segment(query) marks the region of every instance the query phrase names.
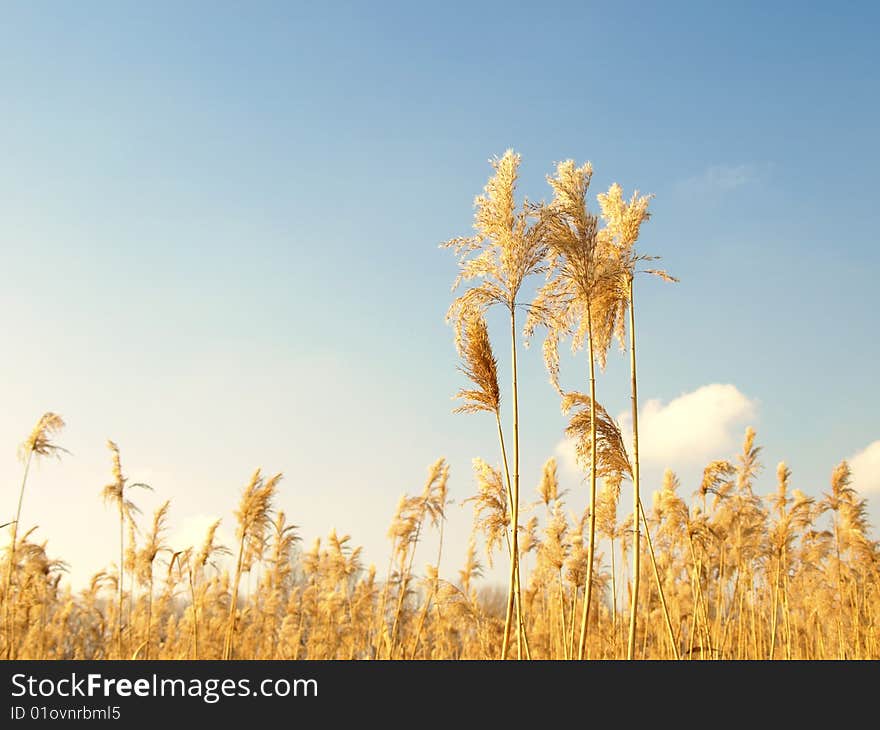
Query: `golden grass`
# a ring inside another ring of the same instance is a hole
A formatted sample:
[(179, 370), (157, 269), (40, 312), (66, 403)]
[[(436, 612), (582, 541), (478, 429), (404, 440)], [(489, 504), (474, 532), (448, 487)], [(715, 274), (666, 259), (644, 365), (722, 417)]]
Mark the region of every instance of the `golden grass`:
[[(362, 565), (361, 551), (335, 532), (306, 551), (298, 547), (297, 531), (273, 505), (281, 475), (266, 478), (258, 471), (248, 483), (236, 512), (238, 527), (233, 563), (221, 560), (231, 552), (216, 542), (218, 522), (210, 526), (203, 543), (173, 555), (164, 542), (170, 510), (167, 503), (133, 532), (134, 569), (118, 601), (118, 566), (99, 573), (78, 593), (60, 583), (66, 569), (29, 530), (18, 537), (10, 589), (1, 596), (14, 630), (3, 634), (3, 651), (16, 658), (156, 658), (471, 659), (499, 657), (504, 634), (505, 598), (480, 585), (482, 548), (487, 562), (511, 549), (509, 504), (501, 472), (482, 460), (475, 461), (474, 536), (456, 580), (444, 578), (441, 532), (448, 503), (448, 466), (442, 459), (430, 467), (423, 492), (403, 498), (388, 530), (393, 554), (384, 580)], [(685, 659), (880, 659), (876, 620), (880, 612), (880, 546), (871, 538), (864, 499), (853, 489), (845, 461), (834, 469), (828, 493), (817, 501), (790, 487), (792, 474), (783, 463), (777, 470), (777, 489), (762, 499), (751, 491), (758, 467), (754, 432), (748, 432), (738, 464), (712, 462), (689, 504), (671, 470), (644, 513), (651, 542), (644, 541), (636, 658)], [(562, 659), (577, 656), (576, 620), (583, 608), (588, 514), (569, 517), (551, 460), (535, 485), (536, 500), (522, 509), (531, 515), (521, 530), (522, 565), (532, 567), (523, 577), (524, 626), (532, 659)], [(624, 554), (632, 550), (631, 517), (618, 508), (619, 472), (609, 471), (597, 502), (598, 540), (587, 656), (594, 659), (627, 657), (624, 611), (633, 582), (624, 562), (612, 571), (611, 539)], [(416, 571), (415, 548), (429, 541), (436, 546), (435, 561)], [(252, 589), (242, 592), (244, 574), (250, 574)]]
[[(640, 492), (633, 280), (641, 262), (654, 259), (634, 251), (651, 197), (634, 194), (626, 201), (618, 184), (598, 196), (599, 214), (590, 213), (586, 200), (593, 167), (565, 160), (548, 179), (554, 198), (546, 205), (515, 201), (520, 156), (511, 151), (491, 163), (494, 173), (475, 202), (474, 235), (444, 243), (458, 255), (460, 293), (447, 312), (468, 386), (457, 391), (458, 413), (491, 413), (495, 422), (485, 448), (497, 448), (499, 467), (480, 457), (473, 460), (475, 491), (461, 500), (473, 508), (473, 532), (460, 570), (442, 565), (450, 470), (444, 458), (431, 465), (421, 493), (401, 497), (387, 533), (391, 548), (385, 575), (363, 565), (361, 550), (335, 531), (303, 550), (296, 528), (276, 506), (283, 475), (253, 472), (235, 511), (235, 545), (218, 545), (219, 520), (211, 525), (201, 543), (172, 552), (166, 540), (172, 505), (167, 500), (144, 525), (130, 490), (149, 487), (125, 476), (119, 447), (110, 440), (111, 478), (101, 494), (118, 521), (119, 545), (107, 548), (109, 565), (78, 592), (61, 582), (66, 566), (22, 526), (23, 501), (31, 460), (65, 452), (56, 442), (65, 422), (55, 413), (45, 413), (20, 448), (24, 472), (2, 565), (3, 657), (39, 659), (478, 659), (514, 656), (525, 659), (880, 659), (876, 620), (880, 613), (880, 543), (872, 538), (865, 501), (856, 490), (846, 461), (833, 468), (829, 491), (816, 500), (791, 487), (793, 475), (786, 463), (777, 465), (775, 491), (763, 498), (753, 492), (762, 457), (755, 430), (747, 428), (740, 453), (708, 464), (688, 501), (677, 476), (668, 469), (648, 508)], [(587, 510), (569, 515), (553, 458), (537, 476), (537, 500), (528, 504), (521, 493), (517, 366), (517, 310), (525, 310), (525, 337), (544, 329), (543, 356), (589, 488)], [(596, 398), (596, 363), (604, 371), (608, 349), (615, 338), (629, 353), (634, 435), (631, 453), (618, 425)], [(498, 369), (485, 313), (494, 304), (508, 310), (511, 347), (510, 440), (505, 439)], [(588, 352), (589, 394), (563, 388), (558, 348), (563, 338)], [(506, 591), (479, 585), (484, 562), (492, 566), (499, 552), (510, 567)], [(518, 300), (525, 280), (536, 273), (547, 277), (531, 303)], [(436, 559), (419, 570), (415, 555), (423, 547)], [(622, 483), (633, 482), (632, 502), (621, 505)], [(645, 272), (673, 280), (666, 272), (650, 269)]]

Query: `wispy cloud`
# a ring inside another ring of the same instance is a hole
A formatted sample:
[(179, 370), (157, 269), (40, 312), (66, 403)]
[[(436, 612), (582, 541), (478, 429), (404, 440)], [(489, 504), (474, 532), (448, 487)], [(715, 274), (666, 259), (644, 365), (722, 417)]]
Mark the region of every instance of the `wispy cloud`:
[(677, 192), (692, 195), (703, 196), (729, 192), (759, 181), (767, 172), (769, 165), (765, 164), (746, 163), (733, 165), (724, 164), (711, 166), (698, 174), (680, 181), (675, 186)]
[(863, 493), (880, 492), (880, 440), (876, 440), (863, 449), (852, 456), (848, 460), (851, 467), (854, 487)]
[[(744, 394), (733, 384), (708, 384), (686, 393), (666, 403), (658, 399), (647, 400), (639, 412), (640, 462), (645, 466), (680, 468), (701, 465), (713, 459), (722, 457), (736, 447), (742, 430), (757, 414), (757, 402)], [(555, 451), (559, 461), (568, 473), (578, 473), (574, 445), (568, 438), (558, 443)], [(628, 412), (617, 416), (628, 445), (632, 439), (632, 418)]]

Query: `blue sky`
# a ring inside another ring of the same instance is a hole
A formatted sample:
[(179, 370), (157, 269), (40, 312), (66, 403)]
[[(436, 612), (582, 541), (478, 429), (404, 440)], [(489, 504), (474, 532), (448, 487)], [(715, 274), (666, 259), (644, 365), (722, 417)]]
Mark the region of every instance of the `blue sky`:
[[(384, 565), (385, 533), (400, 492), (419, 490), (428, 464), (443, 455), (451, 462), (451, 494), (459, 503), (472, 492), (471, 457), (498, 461), (491, 419), (451, 415), (451, 396), (461, 384), (450, 331), (443, 321), (456, 266), (438, 242), (470, 231), (473, 199), (491, 172), (486, 160), (511, 146), (523, 155), (519, 192), (537, 200), (550, 195), (544, 177), (561, 158), (593, 161), (593, 197), (614, 181), (656, 195), (640, 244), (682, 281), (639, 283), (640, 393), (654, 404), (656, 434), (675, 424), (692, 433), (646, 467), (646, 489), (657, 485), (664, 465), (678, 470), (689, 496), (704, 452), (716, 458), (732, 455), (747, 423), (755, 425), (764, 453), (763, 491), (770, 491), (776, 462), (786, 458), (799, 488), (818, 495), (838, 460), (868, 450), (861, 464), (880, 463), (876, 374), (877, 249), (875, 175), (880, 162), (875, 4), (650, 4), (645, 5), (444, 3), (429, 8), (406, 4), (5, 2), (0, 45), (0, 308), (4, 376), (0, 381), (0, 477), (11, 510), (20, 476), (14, 448), (44, 410), (56, 410), (69, 422), (61, 441), (73, 455), (35, 471), (23, 514), (80, 580), (112, 560), (113, 521), (97, 497), (110, 471), (104, 440), (118, 440), (130, 477), (154, 484), (144, 509), (171, 497), (174, 528), (193, 535), (217, 515), (230, 533), (237, 496), (254, 467), (286, 473), (280, 502), (307, 542), (335, 527), (366, 547), (366, 559)], [(526, 490), (538, 483), (542, 462), (558, 450), (564, 424), (535, 347), (522, 357), (523, 477)], [(628, 407), (627, 361), (615, 354), (599, 384), (599, 397), (615, 415)], [(462, 563), (470, 514), (454, 506), (446, 573)], [(563, 366), (567, 387), (585, 389), (583, 354)], [(863, 467), (858, 485), (869, 495), (880, 481)], [(502, 373), (507, 363), (504, 329), (495, 329)], [(718, 426), (710, 441), (692, 408)], [(583, 495), (575, 474), (565, 473), (574, 501)]]

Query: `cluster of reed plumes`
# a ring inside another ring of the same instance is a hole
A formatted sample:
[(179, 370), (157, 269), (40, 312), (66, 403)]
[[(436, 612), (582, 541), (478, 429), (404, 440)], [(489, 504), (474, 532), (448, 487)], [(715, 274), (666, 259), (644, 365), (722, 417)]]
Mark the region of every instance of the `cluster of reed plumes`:
[[(447, 311), (467, 385), (457, 393), (460, 413), (487, 413), (498, 464), (474, 458), (475, 493), (460, 501), (473, 507), (473, 536), (455, 580), (444, 562), (444, 527), (449, 504), (449, 467), (443, 458), (432, 464), (422, 490), (401, 498), (387, 534), (392, 548), (384, 574), (362, 564), (361, 550), (334, 532), (306, 550), (276, 502), (283, 475), (253, 472), (235, 512), (235, 543), (221, 546), (215, 522), (199, 544), (172, 549), (168, 544), (169, 501), (145, 518), (137, 507), (138, 490), (152, 488), (125, 476), (119, 446), (109, 441), (111, 477), (102, 494), (118, 526), (117, 560), (77, 593), (62, 580), (66, 565), (50, 557), (33, 530), (20, 530), (27, 477), (33, 459), (64, 454), (57, 441), (65, 422), (56, 414), (46, 413), (21, 447), (24, 472), (2, 566), (2, 654), (5, 658), (346, 659), (636, 659), (880, 659), (874, 617), (880, 615), (880, 543), (871, 540), (865, 501), (854, 489), (846, 461), (834, 468), (828, 492), (815, 499), (790, 486), (791, 471), (779, 463), (776, 490), (768, 496), (754, 493), (761, 458), (753, 429), (747, 429), (740, 454), (708, 464), (688, 503), (674, 473), (668, 470), (647, 506), (642, 497), (639, 466), (634, 281), (640, 271), (673, 281), (664, 271), (639, 267), (653, 258), (634, 251), (651, 198), (635, 194), (627, 200), (618, 184), (598, 196), (599, 214), (591, 213), (586, 200), (593, 169), (566, 161), (548, 179), (554, 196), (549, 204), (514, 201), (520, 156), (510, 152), (492, 162), (495, 172), (476, 202), (475, 235), (443, 244), (458, 255), (460, 273), (453, 289), (465, 288)], [(517, 371), (518, 344), (543, 333), (543, 357), (585, 477), (587, 506), (581, 515), (568, 514), (553, 458), (537, 476), (537, 499), (522, 499)], [(629, 355), (633, 434), (631, 443), (597, 398), (597, 375), (615, 338)], [(510, 317), (510, 410), (505, 409), (486, 311), (497, 304)], [(559, 346), (566, 339), (587, 353), (585, 393), (564, 388)], [(500, 555), (509, 573), (504, 592), (482, 587), (481, 575)], [(529, 302), (521, 301), (528, 278), (539, 277)], [(416, 553), (435, 559), (418, 571)], [(625, 481), (632, 485), (631, 501), (621, 497)]]
[[(441, 578), (449, 467), (442, 458), (430, 467), (422, 492), (401, 498), (387, 534), (393, 548), (384, 577), (362, 564), (361, 550), (334, 532), (305, 550), (283, 512), (273, 508), (282, 475), (252, 474), (237, 508), (234, 545), (217, 544), (218, 521), (210, 526), (201, 543), (175, 552), (167, 544), (169, 503), (143, 518), (131, 496), (117, 446), (111, 442), (111, 480), (104, 492), (119, 518), (121, 561), (94, 575), (86, 588), (76, 592), (61, 581), (67, 565), (49, 556), (46, 542), (36, 542), (33, 529), (18, 535), (14, 521), (4, 559), (2, 652), (5, 658), (68, 659), (80, 658), (459, 659), (497, 658), (502, 654), (507, 598), (479, 583), (485, 565), (511, 549), (509, 496), (501, 470), (475, 458), (476, 493), (465, 501), (473, 506), (475, 532), (455, 581)], [(754, 431), (750, 428), (737, 458), (708, 464), (688, 506), (675, 474), (668, 470), (644, 517), (636, 658), (677, 659), (769, 659), (880, 658), (875, 619), (880, 613), (880, 546), (870, 539), (865, 500), (854, 491), (845, 461), (833, 470), (829, 490), (818, 500), (790, 487), (791, 473), (784, 463), (777, 466), (777, 490), (761, 499), (752, 487), (760, 466)], [(563, 659), (577, 656), (589, 546), (585, 544), (589, 514), (568, 515), (553, 458), (545, 466), (518, 537), (519, 562), (532, 568), (522, 584), (522, 634), (525, 659)], [(592, 602), (585, 651), (586, 658), (625, 658), (628, 640), (626, 612), (634, 583), (625, 565), (634, 545), (630, 519), (619, 514), (620, 483), (606, 478), (597, 498)], [(25, 459), (62, 451), (51, 439), (64, 423), (48, 413), (22, 448)], [(417, 547), (436, 551), (436, 558), (416, 574), (415, 557)]]

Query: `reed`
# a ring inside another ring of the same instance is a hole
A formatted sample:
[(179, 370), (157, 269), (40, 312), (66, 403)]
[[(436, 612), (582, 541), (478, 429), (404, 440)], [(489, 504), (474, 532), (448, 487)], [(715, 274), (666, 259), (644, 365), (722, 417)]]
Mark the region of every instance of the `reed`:
[[(396, 544), (385, 586), (361, 561), (361, 550), (334, 530), (308, 550), (300, 550), (297, 529), (278, 508), (280, 474), (268, 479), (258, 471), (248, 484), (236, 510), (236, 549), (233, 553), (218, 543), (218, 520), (212, 523), (200, 545), (171, 550), (168, 544), (172, 510), (164, 501), (143, 530), (126, 537), (126, 553), (134, 550), (136, 599), (124, 596), (120, 613), (118, 564), (100, 572), (77, 594), (61, 583), (67, 564), (53, 555), (35, 528), (19, 534), (13, 576), (17, 659), (119, 658), (119, 620), (122, 615), (125, 659), (238, 658), (295, 659), (367, 659), (377, 654), (382, 659), (470, 659), (498, 657), (502, 647), (508, 591), (494, 592), (482, 581), (483, 563), (512, 557), (510, 502), (503, 469), (475, 459), (476, 493), (461, 502), (473, 508), (474, 532), (456, 579), (442, 572), (443, 526), (453, 483), (442, 458), (430, 466), (422, 490), (403, 499), (391, 526)], [(764, 500), (752, 492), (760, 464), (755, 432), (749, 429), (739, 456), (709, 463), (689, 502), (675, 474), (668, 469), (649, 507), (639, 504), (646, 554), (640, 612), (638, 656), (653, 659), (880, 659), (875, 625), (880, 603), (880, 550), (867, 519), (867, 503), (857, 492), (847, 463), (834, 468), (829, 491), (819, 500), (794, 489), (788, 465), (776, 468), (777, 489)], [(526, 504), (518, 548), (524, 578), (522, 594), (531, 659), (576, 659), (587, 572), (589, 510), (573, 517), (566, 508), (566, 485), (552, 459), (546, 461), (537, 484), (537, 502)], [(604, 408), (581, 393), (567, 393), (563, 403), (580, 464), (589, 464), (594, 451), (602, 489), (597, 498), (597, 535), (614, 549), (605, 553), (597, 539), (587, 656), (624, 659), (628, 656), (626, 619), (613, 597), (623, 581), (613, 555), (632, 533), (616, 520), (618, 485), (632, 474), (620, 429)], [(433, 550), (434, 561), (418, 572), (414, 555), (418, 545)], [(244, 590), (244, 574), (249, 574), (252, 590)]]
[[(105, 503), (113, 506), (117, 511), (119, 522), (119, 559), (117, 575), (117, 658), (125, 658), (123, 634), (124, 628), (124, 595), (125, 553), (126, 548), (125, 539), (125, 525), (127, 521), (134, 532), (134, 519), (139, 510), (135, 504), (128, 497), (129, 491), (134, 488), (152, 489), (148, 484), (137, 482), (131, 483), (122, 471), (121, 456), (119, 448), (115, 442), (108, 440), (107, 446), (112, 456), (112, 474), (113, 480), (102, 489), (102, 497)], [(133, 539), (130, 543), (134, 551)]]
[[(746, 428), (738, 454), (715, 454), (693, 485), (683, 484), (670, 465), (652, 493), (640, 466), (634, 284), (636, 273), (673, 279), (663, 271), (641, 268), (651, 258), (635, 251), (650, 199), (636, 193), (626, 200), (619, 184), (598, 197), (598, 215), (586, 205), (593, 168), (563, 161), (548, 179), (554, 198), (541, 204), (515, 201), (520, 157), (511, 151), (492, 161), (493, 174), (475, 202), (474, 236), (445, 243), (458, 255), (460, 293), (447, 311), (466, 384), (456, 393), (455, 413), (491, 413), (497, 459), (473, 458), (470, 494), (459, 502), (472, 510), (472, 536), (453, 570), (444, 529), (457, 484), (445, 459), (435, 459), (416, 492), (402, 495), (388, 530), (390, 546), (386, 573), (364, 564), (362, 550), (335, 527), (305, 550), (282, 508), (281, 476), (253, 472), (235, 509), (235, 541), (231, 550), (219, 543), (220, 518), (213, 520), (201, 542), (173, 546), (168, 494), (150, 519), (142, 522), (131, 490), (150, 487), (125, 475), (118, 446), (110, 440), (112, 479), (101, 494), (118, 519), (118, 556), (77, 590), (62, 581), (67, 568), (35, 526), (25, 530), (21, 518), (30, 467), (40, 458), (64, 452), (54, 441), (65, 424), (55, 413), (45, 413), (20, 450), (24, 473), (16, 494), (10, 495), (10, 544), (3, 556), (3, 656), (12, 659), (508, 659), (515, 640), (518, 659), (594, 659), (751, 660), (880, 659), (880, 541), (873, 538), (867, 502), (846, 460), (832, 470), (829, 490), (816, 498), (801, 492), (786, 462), (777, 465), (775, 491), (759, 497), (763, 453), (754, 428)], [(527, 340), (543, 328), (543, 358), (566, 422), (559, 428), (573, 444), (579, 471), (589, 490), (586, 507), (572, 514), (566, 501), (573, 486), (551, 457), (536, 476), (538, 500), (527, 504), (521, 491), (519, 397), (517, 323)], [(628, 353), (632, 443), (597, 397), (597, 369), (604, 372), (614, 340)], [(487, 316), (500, 304), (511, 339), (509, 414), (502, 394)], [(587, 393), (565, 387), (558, 347), (567, 339), (575, 353), (587, 349)], [(500, 553), (507, 574), (504, 587), (486, 585), (483, 564), (493, 567)], [(632, 481), (632, 512), (617, 518), (625, 480)], [(545, 275), (528, 303), (524, 291), (534, 274)], [(798, 474), (804, 490), (816, 485), (815, 478)], [(419, 554), (432, 560), (420, 569)]]
[(253, 474), (243, 493), (236, 513), (237, 525), (236, 536), (238, 543), (237, 555), (225, 631), (223, 659), (233, 659), (236, 631), (236, 615), (242, 571), (246, 558), (262, 554), (266, 534), (271, 524), (273, 501), (277, 487), (283, 476), (279, 473), (266, 479), (258, 468)]
[(18, 536), (25, 489), (32, 460), (35, 455), (39, 457), (52, 456), (58, 457), (67, 451), (55, 443), (53, 439), (63, 428), (65, 424), (60, 416), (51, 411), (43, 414), (27, 438), (19, 448), (19, 458), (24, 462), (24, 467), (14, 520), (11, 523), (11, 536), (7, 560), (7, 567), (4, 584), (6, 641), (5, 655), (8, 660), (16, 658), (15, 622), (14, 618), (16, 598), (13, 594), (13, 576), (16, 563), (18, 546)]
[(518, 301), (519, 292), (527, 277), (547, 270), (543, 221), (526, 199), (518, 209), (515, 198), (518, 171), (521, 156), (508, 149), (502, 157), (489, 160), (495, 172), (475, 201), (474, 236), (448, 240), (442, 246), (453, 250), (458, 257), (459, 274), (453, 286), (454, 291), (461, 283), (479, 281), (454, 300), (447, 313), (447, 320), (454, 323), (457, 347), (461, 355), (464, 326), (477, 313), (482, 313), (494, 305), (501, 305), (508, 311), (510, 324), (512, 408), (511, 424), (512, 428), (511, 533), (512, 546), (508, 601), (501, 655), (506, 659), (515, 603), (516, 609), (518, 658), (522, 658), (525, 637), (519, 574), (518, 546), (520, 487), (519, 461), (520, 455), (517, 350), (517, 309), (523, 308), (529, 311), (529, 305)]

